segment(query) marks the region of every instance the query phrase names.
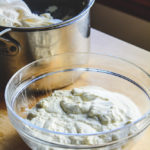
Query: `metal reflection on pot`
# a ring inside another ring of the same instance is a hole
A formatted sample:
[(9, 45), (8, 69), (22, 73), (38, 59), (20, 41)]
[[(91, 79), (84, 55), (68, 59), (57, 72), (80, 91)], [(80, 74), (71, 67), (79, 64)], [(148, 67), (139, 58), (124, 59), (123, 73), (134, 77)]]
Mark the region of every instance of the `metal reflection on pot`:
[[(9, 78), (19, 69), (25, 65), (37, 59), (62, 53), (67, 52), (88, 52), (90, 47), (90, 16), (89, 18), (90, 9), (94, 2), (94, 0), (78, 0), (74, 1), (66, 0), (50, 0), (52, 1), (47, 0), (41, 1), (34, 0), (30, 1), (31, 0), (25, 0), (25, 1), (31, 9), (34, 12), (38, 14), (44, 13), (45, 10), (50, 6), (56, 6), (59, 8), (55, 11), (50, 12), (54, 18), (62, 19), (63, 21), (59, 23), (46, 26), (36, 27), (10, 27), (0, 26), (0, 33), (2, 33), (0, 39), (0, 69), (3, 70), (3, 74), (0, 75), (0, 79), (1, 85), (5, 85)], [(13, 55), (4, 55), (6, 49), (3, 47), (4, 43), (7, 48), (8, 41), (11, 46), (10, 49)]]

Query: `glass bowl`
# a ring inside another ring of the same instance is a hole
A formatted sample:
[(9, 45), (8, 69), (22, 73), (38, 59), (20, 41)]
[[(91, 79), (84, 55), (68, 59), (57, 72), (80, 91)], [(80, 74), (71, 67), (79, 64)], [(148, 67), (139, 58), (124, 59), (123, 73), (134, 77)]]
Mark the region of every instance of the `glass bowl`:
[[(123, 59), (111, 56), (101, 54), (87, 53), (66, 53), (38, 60), (24, 67), (16, 73), (13, 76), (8, 83), (5, 92), (5, 99), (7, 107), (8, 113), (9, 118), (14, 127), (28, 146), (32, 149), (38, 150), (77, 149), (85, 149), (108, 150), (120, 150), (131, 149), (131, 147), (135, 145), (145, 129), (149, 126), (150, 122), (150, 100), (149, 93), (150, 79), (148, 74), (141, 68)], [(127, 96), (136, 104), (142, 115), (142, 116), (133, 122), (124, 126), (119, 127), (115, 129), (108, 131), (93, 133), (87, 133), (83, 134), (71, 133), (54, 132), (47, 129), (41, 128), (30, 123), (26, 118), (28, 109), (34, 107), (41, 98), (49, 96), (54, 90), (63, 89), (71, 89), (75, 87), (82, 87), (84, 86), (99, 86), (103, 88), (111, 91), (120, 93)], [(103, 143), (99, 143), (96, 145), (83, 145), (85, 144), (78, 145), (59, 143), (55, 141), (49, 140), (49, 135), (58, 135), (62, 138), (68, 136), (77, 138), (83, 136), (89, 138), (91, 137), (102, 136), (108, 137), (115, 133), (121, 135), (121, 138), (116, 140), (110, 141)], [(131, 129), (137, 129), (131, 134), (125, 134)]]

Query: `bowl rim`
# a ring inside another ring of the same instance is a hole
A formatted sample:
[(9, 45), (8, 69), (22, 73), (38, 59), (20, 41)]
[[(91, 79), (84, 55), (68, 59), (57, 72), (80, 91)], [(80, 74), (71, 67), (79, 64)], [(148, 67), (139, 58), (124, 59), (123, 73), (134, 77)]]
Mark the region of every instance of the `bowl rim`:
[[(115, 56), (111, 55), (109, 55), (101, 53), (97, 53), (77, 52), (66, 52), (68, 53), (64, 53), (39, 59), (28, 64), (23, 67), (19, 70), (11, 77), (6, 86), (5, 91), (5, 95), (4, 93), (6, 105), (13, 115), (16, 118), (24, 124), (32, 128), (36, 128), (36, 129), (41, 131), (43, 132), (60, 135), (69, 136), (95, 136), (111, 134), (112, 133), (123, 130), (126, 128), (129, 128), (143, 120), (149, 117), (150, 117), (150, 110), (145, 113), (139, 118), (131, 123), (114, 129), (112, 130), (105, 131), (93, 133), (68, 133), (52, 131), (44, 128), (39, 128), (41, 127), (36, 126), (28, 121), (29, 120), (24, 119), (18, 115), (17, 114), (12, 108), (7, 101), (7, 95), (9, 88), (9, 86), (13, 80), (14, 77), (25, 69), (29, 67), (35, 63), (39, 62), (43, 60), (48, 59), (52, 57), (55, 57), (63, 55), (82, 55), (80, 54), (87, 55), (100, 55), (112, 58), (116, 60), (117, 59), (130, 64), (131, 65), (137, 68), (143, 72), (146, 76), (147, 74), (148, 78), (150, 78), (150, 74), (145, 71), (144, 69), (137, 65), (127, 60), (120, 57)], [(126, 137), (127, 138), (133, 137), (137, 134), (141, 132), (143, 128), (144, 129), (147, 128), (150, 124), (150, 122), (147, 122), (147, 123), (140, 131), (136, 132), (135, 133), (131, 135)], [(144, 90), (144, 92), (148, 97), (149, 101), (150, 99), (150, 92)], [(110, 142), (110, 144), (113, 143), (115, 143), (114, 142)], [(131, 80), (131, 79), (125, 76), (127, 78)], [(35, 137), (33, 137), (37, 139), (39, 138)], [(45, 141), (46, 142), (50, 143), (51, 142)], [(31, 136), (30, 134), (26, 133), (27, 134)], [(123, 140), (124, 139), (119, 139), (119, 140)], [(51, 73), (55, 73), (57, 72), (53, 72)], [(115, 141), (116, 142), (118, 142), (118, 140)], [(21, 131), (24, 132), (25, 134), (25, 131)], [(102, 144), (105, 145), (105, 144), (106, 143)], [(138, 82), (137, 84), (139, 85)], [(79, 145), (74, 145), (77, 146)], [(61, 145), (60, 143), (59, 145)]]
[(87, 4), (83, 10), (81, 11), (75, 16), (71, 18), (64, 21), (62, 21), (58, 23), (45, 26), (33, 27), (17, 27), (5, 26), (1, 26), (0, 24), (0, 28), (3, 29), (10, 29), (10, 31), (25, 32), (41, 31), (50, 30), (59, 28), (70, 25), (71, 24), (75, 22), (81, 18), (84, 14), (86, 14), (93, 5), (95, 1), (96, 0), (89, 0), (88, 4)]

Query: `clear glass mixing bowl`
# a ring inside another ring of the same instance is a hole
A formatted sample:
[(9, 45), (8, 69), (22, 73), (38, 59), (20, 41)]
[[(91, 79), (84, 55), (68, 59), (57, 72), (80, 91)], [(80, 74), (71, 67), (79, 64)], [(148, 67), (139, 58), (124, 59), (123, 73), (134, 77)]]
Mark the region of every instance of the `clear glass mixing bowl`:
[[(38, 150), (45, 149), (43, 150), (70, 149), (85, 149), (108, 150), (120, 150), (131, 149), (132, 146), (134, 146), (142, 134), (145, 129), (149, 126), (150, 122), (150, 98), (149, 94), (150, 80), (149, 76), (144, 70), (133, 64), (129, 62), (116, 57), (101, 54), (83, 53), (66, 53), (47, 58), (38, 60), (24, 67), (15, 74), (10, 80), (7, 85), (5, 92), (5, 97), (8, 113), (10, 120), (14, 127), (29, 147), (33, 149)], [(115, 130), (101, 132), (88, 134), (80, 134), (66, 133), (56, 132), (41, 128), (32, 124), (26, 119), (27, 115), (26, 111), (36, 105), (36, 104), (41, 98), (46, 97), (51, 94), (54, 90), (61, 89), (71, 89), (74, 87), (82, 87), (84, 86), (99, 86), (111, 91), (117, 92), (125, 95), (131, 98), (132, 101), (136, 104), (140, 111), (142, 115), (142, 117), (127, 125), (114, 129)], [(108, 137), (115, 133), (123, 136), (119, 139), (100, 144), (94, 145), (75, 145), (59, 143), (55, 141), (51, 141), (48, 137), (53, 134), (54, 135), (58, 135), (62, 138), (66, 136), (74, 137), (85, 136), (87, 137), (106, 136)], [(125, 134), (131, 129), (137, 129), (131, 134)]]

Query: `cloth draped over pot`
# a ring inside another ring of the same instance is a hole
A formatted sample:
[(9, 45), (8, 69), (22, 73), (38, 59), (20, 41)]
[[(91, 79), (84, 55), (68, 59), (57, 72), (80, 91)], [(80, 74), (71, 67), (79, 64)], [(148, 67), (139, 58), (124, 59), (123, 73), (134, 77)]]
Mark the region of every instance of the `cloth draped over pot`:
[[(32, 13), (32, 12), (25, 2), (21, 0), (0, 0), (0, 24), (1, 26), (18, 27), (33, 27), (46, 26), (51, 24), (55, 24), (61, 22), (61, 20), (59, 19), (54, 19), (51, 15), (50, 13), (44, 13), (39, 15), (37, 14)], [(51, 7), (53, 10), (58, 8), (55, 7)]]

